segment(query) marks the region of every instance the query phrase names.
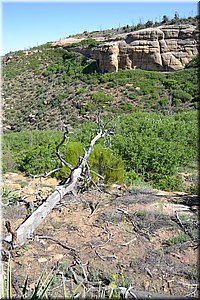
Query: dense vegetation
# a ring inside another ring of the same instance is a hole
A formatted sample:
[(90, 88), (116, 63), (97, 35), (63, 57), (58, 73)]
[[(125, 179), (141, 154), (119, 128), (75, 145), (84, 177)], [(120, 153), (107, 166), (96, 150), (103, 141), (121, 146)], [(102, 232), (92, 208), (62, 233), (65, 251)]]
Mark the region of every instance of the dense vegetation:
[[(185, 168), (193, 171), (196, 167), (197, 155), (197, 113), (194, 111), (178, 113), (170, 116), (164, 116), (163, 114), (140, 112), (133, 113), (119, 118), (113, 118), (112, 123), (114, 127), (115, 134), (110, 141), (102, 141), (97, 144), (89, 160), (90, 168), (96, 173), (91, 173), (94, 180), (98, 180), (96, 172), (105, 177), (105, 183), (117, 182), (131, 184), (148, 182), (155, 187), (170, 190), (184, 190), (182, 177), (178, 173)], [(60, 162), (56, 159), (55, 147), (60, 141), (62, 136), (62, 132), (52, 131), (24, 131), (17, 133), (8, 133), (4, 135), (3, 148), (3, 171), (22, 171), (28, 174), (38, 174), (48, 172), (57, 167), (61, 167)], [(69, 135), (69, 139), (61, 150), (63, 157), (75, 167), (79, 156), (83, 154), (84, 148), (88, 145), (91, 132), (95, 133), (95, 127), (94, 123), (85, 123), (81, 127), (76, 129)], [(64, 179), (69, 174), (69, 170), (64, 167), (53, 175), (60, 179)]]

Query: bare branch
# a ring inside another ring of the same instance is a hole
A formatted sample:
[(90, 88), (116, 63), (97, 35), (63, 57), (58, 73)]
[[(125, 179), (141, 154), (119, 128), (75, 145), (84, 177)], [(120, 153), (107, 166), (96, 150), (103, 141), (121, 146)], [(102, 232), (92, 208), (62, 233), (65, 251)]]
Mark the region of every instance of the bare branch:
[(37, 235), (38, 238), (41, 239), (47, 239), (52, 241), (56, 243), (65, 249), (73, 251), (76, 251), (77, 253), (78, 250), (69, 246), (66, 245), (60, 241), (53, 238), (49, 236), (41, 236)]
[(61, 170), (61, 168), (58, 168), (54, 169), (47, 173), (46, 172), (42, 174), (36, 175), (28, 174), (32, 177), (34, 178), (32, 179), (43, 177), (47, 177), (56, 172), (60, 170)]
[(62, 166), (66, 166), (71, 170), (73, 170), (74, 167), (69, 163), (65, 161), (63, 157), (60, 155), (59, 150), (60, 146), (64, 143), (67, 137), (68, 132), (69, 133), (67, 128), (65, 127), (66, 130), (65, 131), (63, 135), (63, 139), (61, 141), (56, 147), (56, 154), (59, 159), (61, 162)]
[[(80, 266), (81, 267), (86, 283), (88, 280), (87, 276), (86, 271), (83, 264), (80, 259), (77, 259), (76, 257), (76, 261)], [(85, 265), (86, 265), (89, 263), (87, 262)]]
[(179, 216), (177, 211), (175, 211), (176, 220), (178, 220), (176, 222), (182, 229), (185, 233), (189, 235), (192, 240), (195, 238), (193, 236), (188, 229), (184, 226)]

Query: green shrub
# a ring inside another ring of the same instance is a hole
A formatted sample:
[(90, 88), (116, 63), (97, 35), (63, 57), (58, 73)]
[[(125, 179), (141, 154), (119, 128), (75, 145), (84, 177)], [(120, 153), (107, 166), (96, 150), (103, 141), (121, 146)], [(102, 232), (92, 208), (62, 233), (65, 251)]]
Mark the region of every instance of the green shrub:
[[(22, 132), (10, 133), (4, 133), (2, 143), (3, 163), (3, 172), (19, 170), (28, 174), (34, 174), (34, 175), (50, 171), (57, 166), (55, 150), (56, 145), (58, 144), (61, 138), (62, 133), (57, 131), (20, 131)], [(11, 160), (8, 163), (8, 157)]]
[(128, 96), (129, 99), (135, 100), (137, 97), (135, 93), (129, 93)]
[[(96, 146), (95, 144), (93, 151), (90, 156), (89, 159), (89, 163), (91, 170), (95, 171), (95, 172), (104, 177), (104, 182), (107, 183), (116, 182), (121, 183), (123, 182), (124, 172), (124, 165), (122, 159), (113, 155), (111, 150), (107, 148), (104, 148), (102, 145), (98, 144)], [(91, 173), (92, 177), (96, 182), (98, 178), (98, 176), (93, 173)]]
[(89, 102), (87, 104), (82, 107), (81, 106), (81, 110), (80, 113), (91, 112), (93, 112), (97, 110), (98, 107), (99, 106), (93, 103)]
[(94, 92), (91, 97), (93, 101), (97, 104), (104, 104), (109, 103), (113, 101), (113, 97), (110, 95), (106, 95), (105, 93), (101, 92)]
[(199, 67), (199, 55), (198, 55), (192, 59), (192, 60), (184, 67), (188, 69), (189, 68), (195, 68)]
[(99, 45), (100, 43), (100, 42), (94, 39), (85, 39), (81, 41), (76, 43), (73, 43), (66, 47), (69, 48), (79, 47), (86, 46), (93, 47)]
[(34, 71), (37, 71), (38, 70), (40, 65), (39, 61), (35, 58), (31, 58), (33, 59), (30, 59), (28, 65), (27, 64), (28, 68), (29, 68)]
[(107, 86), (109, 88), (113, 88), (117, 86), (118, 85), (114, 82), (109, 82)]
[[(104, 183), (115, 182), (122, 183), (123, 181), (124, 169), (124, 165), (122, 159), (114, 156), (113, 155), (111, 150), (104, 148), (101, 144), (96, 144), (89, 158), (89, 162), (91, 173), (92, 178), (94, 181), (98, 181), (98, 174), (104, 177)], [(66, 149), (65, 160), (75, 167), (78, 163), (78, 159), (84, 155), (83, 145), (79, 142), (68, 142)], [(56, 173), (56, 178), (62, 180), (68, 177), (70, 173), (70, 169), (64, 166), (61, 170)]]
[(78, 95), (83, 93), (87, 91), (86, 87), (81, 87), (81, 88), (77, 90), (76, 94), (78, 94)]
[(151, 180), (155, 188), (164, 190), (169, 191), (181, 191), (184, 189), (183, 184), (183, 179), (179, 176), (174, 175), (154, 174), (154, 175)]
[(179, 114), (172, 116), (164, 116), (153, 113), (147, 113), (137, 112), (125, 117), (120, 117), (119, 120), (117, 134), (113, 142), (112, 147), (115, 152), (123, 158), (127, 170), (125, 171), (142, 175), (143, 180), (152, 182), (157, 187), (174, 190), (181, 186), (180, 178), (175, 178), (174, 175), (176, 174), (177, 168), (184, 165), (186, 166), (197, 159), (197, 119), (196, 112), (191, 112)]
[(13, 155), (11, 148), (9, 145), (5, 145), (4, 147), (3, 156), (2, 165), (2, 169), (3, 173), (7, 171), (8, 171), (12, 172), (17, 171), (17, 166), (15, 158)]
[(159, 102), (160, 106), (165, 107), (167, 106), (169, 101), (168, 100), (166, 97), (165, 98), (161, 98)]
[(3, 188), (2, 191), (2, 203), (5, 205), (16, 205), (17, 201), (21, 198), (19, 194), (17, 194), (14, 190), (7, 188)]
[(186, 103), (184, 102), (191, 101), (192, 97), (191, 95), (186, 92), (182, 90), (174, 90), (173, 93), (173, 99), (174, 97), (175, 101), (177, 100), (181, 100), (181, 102)]
[[(55, 149), (52, 148), (44, 145), (42, 146), (37, 146), (31, 147), (26, 151), (21, 151), (21, 155), (17, 160), (18, 168), (21, 172), (25, 172), (25, 173), (34, 175), (43, 174), (52, 170), (56, 168), (56, 164)], [(54, 151), (54, 156), (53, 154)]]
[[(84, 155), (84, 151), (83, 146), (80, 142), (69, 142), (66, 146), (65, 152), (64, 159), (74, 167), (76, 167), (78, 163), (79, 157), (83, 156)], [(69, 168), (65, 166), (59, 171), (55, 175), (57, 179), (61, 179), (61, 180), (65, 179), (69, 176), (70, 172)]]
[(126, 184), (132, 186), (144, 183), (144, 180), (142, 174), (136, 173), (136, 171), (134, 170), (132, 170), (125, 173), (125, 180)]
[(124, 102), (125, 103), (120, 103), (119, 107), (121, 111), (122, 110), (124, 112), (130, 113), (134, 111), (135, 111), (135, 106), (134, 105), (130, 103)]

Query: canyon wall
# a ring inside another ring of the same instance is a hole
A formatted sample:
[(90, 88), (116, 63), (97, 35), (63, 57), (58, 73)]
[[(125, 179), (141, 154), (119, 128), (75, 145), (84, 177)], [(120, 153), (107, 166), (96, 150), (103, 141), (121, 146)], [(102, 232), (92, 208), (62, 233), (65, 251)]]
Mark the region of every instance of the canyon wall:
[[(71, 48), (70, 51), (76, 51), (80, 52), (86, 56), (95, 59), (97, 62), (101, 72), (112, 72), (117, 71), (120, 69), (132, 69), (139, 68), (147, 70), (166, 71), (170, 71), (182, 69), (189, 62), (198, 54), (198, 32), (196, 26), (184, 24), (180, 25), (167, 25), (154, 28), (148, 28), (128, 33), (115, 36), (95, 47), (79, 47)], [(59, 47), (59, 43), (58, 42), (53, 45)], [(60, 45), (65, 48), (65, 44)]]

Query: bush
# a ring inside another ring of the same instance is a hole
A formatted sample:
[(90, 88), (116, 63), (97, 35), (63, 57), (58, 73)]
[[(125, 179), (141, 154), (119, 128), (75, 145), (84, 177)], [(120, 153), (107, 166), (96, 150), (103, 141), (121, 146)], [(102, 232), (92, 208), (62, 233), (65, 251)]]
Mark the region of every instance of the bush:
[(186, 103), (184, 102), (191, 101), (192, 97), (191, 95), (186, 92), (182, 90), (174, 90), (173, 93), (173, 97), (175, 101), (178, 99), (182, 101), (180, 102)]
[(67, 47), (67, 48), (80, 47), (86, 46), (93, 47), (94, 47), (100, 44), (100, 42), (94, 39), (85, 39), (77, 43), (73, 43), (68, 46)]
[[(3, 169), (4, 172), (11, 171), (15, 171), (19, 170), (28, 174), (34, 174), (34, 175), (50, 171), (57, 166), (55, 150), (56, 145), (58, 144), (61, 138), (62, 133), (57, 131), (20, 131), (22, 132), (10, 133), (5, 133), (2, 142), (3, 162), (4, 160)], [(7, 161), (8, 156), (10, 160), (10, 164)]]
[(133, 100), (137, 99), (137, 97), (135, 93), (129, 93), (128, 96), (128, 98)]
[[(78, 163), (79, 157), (83, 156), (84, 155), (84, 151), (83, 146), (80, 142), (69, 142), (66, 147), (65, 152), (64, 159), (74, 167), (76, 167)], [(69, 176), (70, 172), (69, 168), (65, 166), (61, 170), (56, 173), (56, 178), (61, 180), (65, 179)]]
[[(89, 163), (91, 170), (92, 170), (104, 177), (104, 181), (105, 183), (109, 183), (114, 182), (121, 183), (123, 182), (124, 172), (124, 164), (121, 158), (119, 157), (114, 156), (111, 150), (107, 148), (107, 149), (102, 146), (103, 145), (98, 144), (94, 146), (94, 149), (89, 158)], [(98, 178), (98, 176), (93, 173), (91, 173), (92, 177), (96, 182)]]
[(154, 186), (156, 188), (168, 191), (181, 191), (184, 189), (183, 184), (183, 180), (180, 176), (172, 175), (155, 174), (153, 178), (152, 179), (152, 183)]
[(199, 67), (199, 55), (196, 56), (198, 57), (195, 57), (185, 66), (186, 70), (188, 68), (195, 68)]
[[(104, 182), (107, 183), (115, 182), (122, 183), (124, 174), (124, 165), (122, 159), (114, 156), (113, 155), (111, 150), (104, 148), (101, 144), (95, 145), (88, 162), (90, 167), (91, 175), (92, 179), (97, 183), (99, 178), (97, 174), (104, 177)], [(65, 160), (75, 167), (78, 163), (78, 159), (83, 156), (84, 152), (83, 149), (83, 145), (79, 142), (70, 142), (67, 144), (66, 151)], [(70, 175), (70, 171), (67, 167), (63, 167), (60, 171), (56, 173), (56, 178), (61, 180), (65, 179)]]
[(93, 101), (97, 104), (104, 104), (109, 103), (113, 101), (113, 97), (110, 95), (106, 95), (105, 93), (101, 92), (94, 92), (91, 97)]
[(182, 166), (186, 166), (197, 159), (197, 119), (196, 112), (191, 112), (179, 114), (172, 116), (164, 116), (153, 113), (147, 113), (137, 112), (125, 117), (120, 117), (116, 136), (113, 140), (112, 148), (124, 161), (127, 173), (128, 171), (131, 176), (135, 173), (141, 175), (145, 181), (150, 181), (157, 187), (161, 187), (167, 189), (176, 189), (181, 186), (180, 179), (173, 177), (176, 173), (178, 167)]
[(21, 155), (17, 160), (18, 167), (19, 171), (24, 172), (30, 175), (30, 174), (34, 175), (43, 174), (52, 170), (56, 168), (56, 164), (55, 149), (52, 148), (44, 145), (42, 146), (37, 146), (31, 147), (26, 151), (24, 151), (24, 154), (21, 150)]

